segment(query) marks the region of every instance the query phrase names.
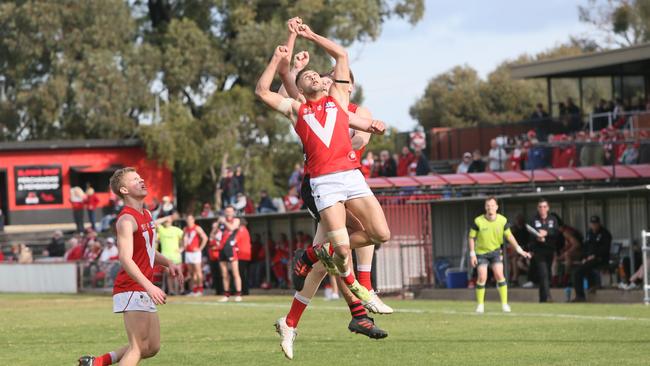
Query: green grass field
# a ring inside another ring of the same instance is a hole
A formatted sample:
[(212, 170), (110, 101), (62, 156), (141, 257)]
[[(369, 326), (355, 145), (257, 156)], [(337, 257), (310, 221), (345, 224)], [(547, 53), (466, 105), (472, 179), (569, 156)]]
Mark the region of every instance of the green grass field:
[[(497, 303), (486, 303), (486, 314), (479, 316), (473, 314), (474, 303), (465, 302), (386, 300), (399, 311), (393, 315), (375, 317), (378, 324), (390, 332), (385, 340), (371, 340), (347, 331), (348, 313), (343, 301), (333, 302), (314, 300), (302, 319), (295, 345), (294, 361), (285, 360), (279, 346), (279, 338), (274, 331), (273, 322), (288, 311), (291, 297), (246, 297), (246, 302), (239, 304), (216, 304), (216, 297), (192, 298), (174, 298), (166, 305), (159, 307), (162, 332), (162, 348), (156, 358), (140, 363), (146, 365), (331, 365), (607, 365), (650, 365), (650, 309), (642, 305), (540, 304), (512, 303), (513, 314), (502, 314)], [(0, 365), (76, 365), (76, 358), (83, 353), (99, 354), (126, 343), (121, 316), (112, 314), (112, 302), (110, 296), (16, 295), (0, 295), (2, 318), (0, 329)]]

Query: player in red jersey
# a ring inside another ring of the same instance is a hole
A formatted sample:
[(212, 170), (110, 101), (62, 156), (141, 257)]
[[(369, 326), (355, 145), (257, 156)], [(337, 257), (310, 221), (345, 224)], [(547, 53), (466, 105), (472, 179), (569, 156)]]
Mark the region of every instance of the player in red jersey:
[[(329, 95), (324, 91), (320, 75), (312, 70), (302, 70), (296, 77), (296, 87), (306, 100), (304, 104), (270, 91), (270, 85), (279, 64), (284, 63), (287, 69), (290, 55), (286, 46), (280, 46), (258, 82), (256, 93), (265, 103), (284, 114), (292, 120), (295, 130), (303, 142), (312, 192), (328, 242), (323, 246), (325, 255), (337, 269), (348, 288), (365, 303), (372, 301), (370, 293), (355, 280), (349, 259), (351, 242), (358, 246), (384, 242), (389, 239), (390, 233), (379, 204), (358, 169), (359, 161), (352, 148), (348, 132), (348, 126), (369, 132), (383, 133), (385, 127), (381, 122), (363, 118), (352, 113), (348, 114), (349, 95), (347, 91), (350, 81), (347, 53), (344, 49), (329, 40), (314, 33), (305, 24), (294, 24), (295, 32), (325, 49), (337, 61), (334, 70), (334, 84), (330, 89)], [(293, 358), (292, 347), (296, 324), (291, 323), (293, 317), (279, 318), (276, 327), (282, 338), (282, 348), (288, 358)], [(353, 214), (369, 223), (366, 231), (356, 232), (352, 241), (345, 227), (346, 217), (346, 206)], [(301, 311), (307, 306), (297, 295), (292, 306)], [(333, 246), (333, 256), (329, 250)], [(381, 215), (377, 215), (377, 208)]]
[(188, 265), (189, 275), (192, 285), (192, 292), (188, 295), (193, 296), (203, 296), (203, 286), (202, 257), (202, 252), (208, 241), (208, 237), (202, 228), (196, 224), (195, 219), (193, 215), (188, 215), (186, 218), (187, 225), (184, 230), (185, 263)]
[(113, 313), (123, 313), (125, 326), (129, 341), (129, 345), (98, 357), (84, 356), (79, 359), (79, 366), (102, 366), (118, 363), (125, 366), (136, 365), (142, 359), (153, 357), (160, 349), (160, 326), (156, 306), (166, 302), (166, 294), (153, 284), (154, 265), (166, 266), (170, 275), (182, 281), (182, 273), (181, 269), (155, 250), (155, 223), (149, 211), (145, 209), (143, 201), (147, 194), (145, 183), (134, 168), (124, 168), (116, 171), (110, 179), (110, 189), (124, 200), (125, 206), (116, 219), (117, 242), (119, 253), (119, 260), (122, 267), (115, 280), (113, 292)]

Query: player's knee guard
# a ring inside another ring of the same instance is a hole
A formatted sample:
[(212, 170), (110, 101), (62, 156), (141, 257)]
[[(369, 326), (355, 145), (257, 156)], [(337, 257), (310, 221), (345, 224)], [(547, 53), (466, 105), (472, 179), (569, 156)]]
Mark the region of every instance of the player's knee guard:
[[(333, 248), (336, 248), (341, 246), (345, 246), (349, 247), (350, 245), (349, 237), (346, 229), (343, 228), (338, 230), (328, 232), (327, 236)], [(333, 259), (338, 268), (346, 268), (348, 263), (348, 256), (346, 255), (342, 256), (337, 253), (333, 254)]]
[(327, 236), (329, 241), (333, 248), (336, 248), (340, 246), (350, 246), (350, 242), (348, 234), (347, 229), (343, 228), (333, 231), (327, 232)]

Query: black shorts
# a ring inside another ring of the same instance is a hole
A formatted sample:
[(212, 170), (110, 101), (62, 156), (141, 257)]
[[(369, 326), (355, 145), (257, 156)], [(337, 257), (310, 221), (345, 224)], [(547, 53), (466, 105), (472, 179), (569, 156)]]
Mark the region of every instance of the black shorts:
[(232, 262), (238, 260), (236, 251), (235, 251), (233, 246), (228, 243), (226, 243), (219, 253), (219, 261), (222, 262)]
[(500, 249), (494, 251), (482, 254), (478, 254), (477, 257), (478, 264), (479, 266), (484, 265), (490, 265), (500, 263), (504, 262), (503, 261), (503, 257)]
[(305, 175), (302, 182), (301, 187), (301, 193), (300, 191), (301, 198), (305, 204), (310, 214), (316, 222), (320, 222), (320, 215), (317, 208), (315, 201), (313, 197), (310, 182), (310, 177), (307, 175)]

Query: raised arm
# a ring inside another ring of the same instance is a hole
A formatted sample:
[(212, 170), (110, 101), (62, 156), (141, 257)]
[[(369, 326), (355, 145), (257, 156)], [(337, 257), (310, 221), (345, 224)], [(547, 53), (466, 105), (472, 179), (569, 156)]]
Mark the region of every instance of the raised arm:
[[(280, 63), (278, 73), (283, 83), (278, 92), (280, 94), (286, 97), (290, 97), (294, 99), (299, 99), (300, 93), (295, 83), (295, 77), (300, 70), (293, 71), (296, 69), (289, 70), (290, 59), (292, 54), (297, 36), (297, 28), (302, 22), (300, 18), (296, 17), (289, 20), (287, 23), (289, 34), (286, 45), (287, 51), (287, 55)], [(297, 56), (306, 52), (304, 51), (295, 56)]]
[(288, 53), (286, 46), (278, 46), (272, 58), (258, 81), (255, 91), (256, 95), (266, 104), (273, 109), (283, 114), (291, 120), (295, 124), (297, 120), (297, 112), (300, 106), (300, 103), (293, 99), (284, 97), (277, 93), (270, 90), (271, 84), (280, 62)]
[(335, 62), (333, 75), (334, 79), (334, 83), (330, 89), (330, 95), (338, 101), (342, 108), (347, 109), (349, 102), (349, 97), (348, 90), (350, 83), (350, 74), (348, 54), (345, 48), (330, 40), (313, 32), (307, 24), (300, 24), (297, 30), (298, 35), (316, 44), (334, 58)]

